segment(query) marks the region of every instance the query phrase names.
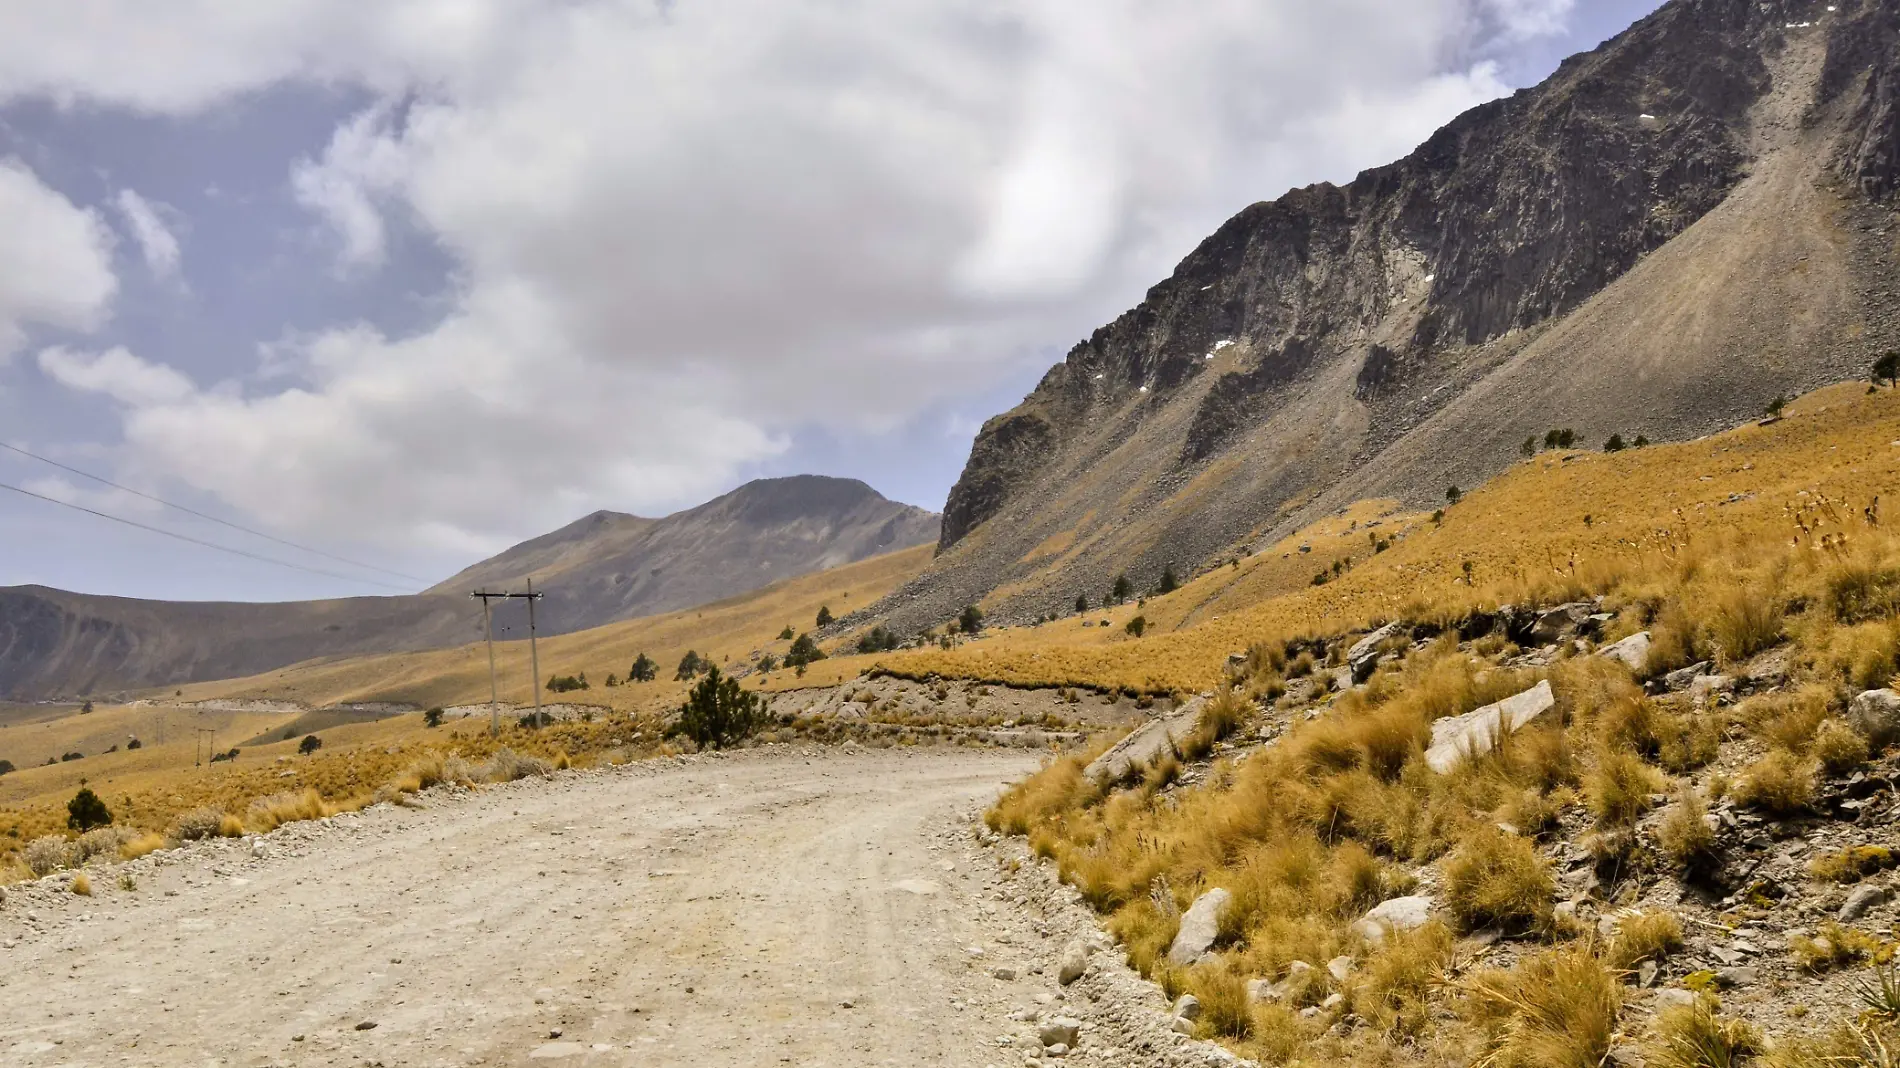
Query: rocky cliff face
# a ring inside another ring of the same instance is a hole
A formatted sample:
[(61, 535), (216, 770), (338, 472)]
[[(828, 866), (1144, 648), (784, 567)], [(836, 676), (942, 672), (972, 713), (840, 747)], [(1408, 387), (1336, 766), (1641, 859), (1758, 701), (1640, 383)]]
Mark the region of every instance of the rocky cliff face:
[[(939, 567), (886, 606), (899, 623), (929, 626), (964, 597), (1009, 583), (1013, 607), (1033, 613), (1067, 604), (1123, 571), (1150, 579), (1166, 564), (1198, 566), (1337, 504), (1345, 492), (1428, 501), (1455, 478), (1469, 485), (1515, 461), (1522, 436), (1568, 425), (1588, 442), (1618, 432), (1660, 439), (1697, 433), (1755, 413), (1770, 396), (1863, 372), (1866, 353), (1894, 339), (1888, 283), (1895, 260), (1876, 201), (1893, 196), (1900, 173), (1900, 60), (1892, 1), (1677, 0), (1593, 53), (1569, 59), (1546, 83), (1463, 114), (1405, 159), (1343, 186), (1317, 185), (1244, 209), (1195, 250), (1136, 307), (1074, 348), (1019, 408), (986, 424), (946, 508)], [(1613, 350), (1602, 339), (1628, 331), (1632, 336)]]
[[(278, 604), (175, 603), (92, 596), (35, 587), (0, 588), (0, 696), (23, 698), (88, 694), (247, 675), (318, 657), (419, 650), (478, 640), (483, 618), (467, 595), (478, 588), (521, 590), (531, 576), (544, 597), (536, 617), (541, 634), (556, 634), (712, 602), (790, 578), (937, 540), (939, 516), (888, 500), (859, 481), (802, 476), (753, 482), (702, 506), (658, 520), (603, 511), (506, 551), (419, 595)], [(496, 609), (497, 633), (520, 637), (527, 629), (519, 603)]]

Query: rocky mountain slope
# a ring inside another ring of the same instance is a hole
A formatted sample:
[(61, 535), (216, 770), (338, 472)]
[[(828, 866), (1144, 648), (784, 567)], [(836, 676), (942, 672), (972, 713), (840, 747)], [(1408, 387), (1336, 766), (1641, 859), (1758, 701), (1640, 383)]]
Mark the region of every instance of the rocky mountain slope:
[(924, 510), (890, 501), (861, 481), (813, 476), (755, 481), (704, 505), (658, 520), (602, 511), (476, 564), (427, 592), (464, 596), (474, 588), (522, 588), (530, 577), (548, 594), (538, 610), (538, 620), (557, 633), (706, 603), (793, 576), (824, 570), (937, 539), (941, 517)]
[(1676, 0), (1594, 52), (1570, 59), (1544, 84), (1465, 113), (1407, 158), (1343, 186), (1317, 185), (1245, 209), (1200, 246), (1138, 306), (1075, 347), (1019, 407), (986, 423), (947, 505), (938, 567), (882, 607), (901, 630), (934, 625), (977, 598), (1009, 618), (1068, 608), (1080, 592), (1097, 599), (1124, 570), (1144, 589), (1171, 563), (1184, 573), (1243, 553), (1357, 499), (1391, 497), (1423, 506), (1517, 461), (1524, 441), (1564, 427), (1592, 447), (1610, 438), (1686, 439), (1758, 414), (1774, 397), (1865, 374), (1873, 354), (1900, 344), (1900, 265), (1892, 200), (1900, 174), (1900, 11), (1877, 0)]
[[(467, 595), (477, 588), (521, 589), (530, 576), (546, 596), (536, 614), (542, 635), (557, 634), (715, 601), (778, 581), (932, 541), (938, 534), (939, 516), (888, 500), (858, 481), (804, 476), (756, 481), (702, 506), (658, 520), (603, 512), (508, 550), (419, 595), (270, 604), (161, 602), (87, 595), (31, 586), (0, 589), (0, 695), (24, 699), (56, 695), (83, 695), (250, 675), (310, 659), (438, 648), (479, 639), (482, 616)], [(526, 636), (525, 615), (516, 604), (496, 610), (497, 636)]]

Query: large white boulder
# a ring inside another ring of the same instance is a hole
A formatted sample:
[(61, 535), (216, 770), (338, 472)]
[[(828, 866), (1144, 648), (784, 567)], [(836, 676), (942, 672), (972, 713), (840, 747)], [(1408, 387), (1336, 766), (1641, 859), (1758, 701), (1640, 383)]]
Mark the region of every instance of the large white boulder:
[(1378, 628), (1351, 646), (1346, 655), (1347, 664), (1351, 672), (1351, 679), (1354, 684), (1365, 682), (1376, 668), (1380, 654), (1379, 647), (1384, 641), (1403, 632), (1403, 624), (1395, 621)]
[(1864, 733), (1875, 746), (1884, 746), (1900, 738), (1900, 693), (1891, 689), (1868, 690), (1856, 696), (1848, 708), (1848, 718), (1851, 724)]
[(1440, 774), (1449, 773), (1469, 758), (1489, 753), (1501, 738), (1513, 733), (1547, 713), (1556, 703), (1548, 681), (1543, 681), (1527, 691), (1464, 715), (1440, 719), (1432, 725), (1431, 744), (1426, 753), (1427, 765)]
[(1652, 641), (1650, 632), (1644, 631), (1629, 636), (1600, 649), (1600, 655), (1621, 662), (1633, 672), (1641, 675), (1646, 669)]
[(1373, 946), (1381, 945), (1390, 932), (1415, 930), (1429, 922), (1433, 899), (1422, 894), (1389, 899), (1372, 908), (1351, 928)]
[(1191, 965), (1201, 959), (1213, 944), (1218, 935), (1220, 920), (1232, 901), (1232, 894), (1224, 888), (1215, 888), (1202, 894), (1182, 916), (1177, 934), (1170, 948), (1168, 956), (1171, 963), (1181, 966)]

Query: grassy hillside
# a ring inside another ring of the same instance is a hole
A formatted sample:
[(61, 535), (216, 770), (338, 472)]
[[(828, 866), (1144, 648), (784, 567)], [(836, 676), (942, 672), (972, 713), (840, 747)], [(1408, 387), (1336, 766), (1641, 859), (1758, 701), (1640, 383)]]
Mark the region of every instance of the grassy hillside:
[[(1597, 588), (1680, 561), (1790, 545), (1798, 536), (1806, 549), (1819, 552), (1821, 536), (1860, 537), (1850, 524), (1900, 481), (1900, 395), (1850, 384), (1818, 391), (1790, 405), (1784, 418), (1769, 425), (1750, 425), (1694, 442), (1618, 452), (1543, 452), (1447, 507), (1441, 524), (1420, 516), (1388, 516), (1375, 528), (1379, 510), (1361, 505), (1234, 567), (1216, 568), (1167, 596), (1038, 628), (1005, 630), (951, 650), (903, 652), (881, 657), (880, 666), (899, 674), (975, 678), (1025, 685), (1081, 685), (1161, 692), (1206, 690), (1219, 681), (1226, 656), (1259, 643), (1353, 628), (1400, 616), (1434, 617), (1571, 589)], [(1309, 584), (1335, 554), (1350, 554), (1351, 568), (1321, 587)], [(1139, 641), (1125, 634), (1124, 623), (1138, 613), (1151, 625)], [(1083, 622), (1102, 618), (1112, 625), (1085, 629)], [(1376, 539), (1392, 538), (1384, 552), (1372, 551)]]
[[(931, 547), (921, 546), (817, 574), (788, 580), (742, 596), (687, 610), (540, 640), (541, 684), (550, 676), (587, 674), (591, 689), (559, 695), (542, 691), (543, 701), (561, 700), (624, 710), (642, 710), (675, 705), (687, 686), (672, 679), (682, 657), (689, 649), (728, 668), (754, 661), (762, 651), (782, 655), (790, 643), (778, 637), (788, 625), (796, 632), (812, 631), (819, 608), (828, 607), (838, 616), (872, 603), (916, 575), (930, 562)], [(490, 691), (486, 646), (479, 642), (443, 650), (305, 663), (254, 677), (193, 685), (175, 691), (175, 699), (268, 698), (294, 701), (313, 707), (352, 702), (400, 702), (424, 708), (488, 702)], [(525, 641), (497, 641), (495, 648), (501, 700), (519, 706), (532, 703), (529, 644)], [(643, 652), (661, 665), (656, 682), (611, 688), (604, 686), (609, 674), (624, 678), (634, 658)]]
[[(1642, 1062), (1674, 1068), (1752, 1064), (1790, 1068), (1891, 1065), (1900, 1040), (1900, 989), (1886, 872), (1899, 849), (1891, 784), (1900, 766), (1882, 719), (1857, 712), (1863, 691), (1891, 686), (1900, 668), (1900, 541), (1881, 505), (1900, 479), (1900, 396), (1847, 385), (1804, 398), (1784, 420), (1670, 448), (1537, 457), (1412, 532), (1335, 580), (1155, 637), (1068, 642), (1007, 633), (948, 652), (889, 658), (907, 670), (1217, 691), (1196, 734), (1117, 784), (1089, 781), (1082, 756), (1063, 759), (1014, 789), (989, 815), (993, 829), (1022, 836), (1101, 912), (1132, 962), (1174, 994), (1194, 993), (1204, 1010), (1194, 1029), (1266, 1064), (1576, 1066)], [(1554, 703), (1520, 732), (1451, 754), (1428, 754), (1446, 720), (1546, 683)], [(1535, 635), (1495, 610), (1502, 602), (1545, 607), (1591, 595), (1599, 618), (1579, 635)], [(1364, 686), (1333, 674), (1366, 624), (1391, 619), (1405, 626)], [(1215, 889), (1231, 894), (1207, 952), (1177, 950), (1182, 913)], [(1187, 619), (1176, 599), (1204, 602), (1238, 580), (1216, 574), (1147, 606), (1156, 620)], [(1418, 925), (1395, 930), (1359, 922), (1375, 905), (1422, 896)], [(1641, 631), (1650, 651), (1629, 664), (1592, 653)], [(1667, 673), (1699, 663), (1694, 683)], [(1227, 651), (1251, 650), (1230, 673)]]

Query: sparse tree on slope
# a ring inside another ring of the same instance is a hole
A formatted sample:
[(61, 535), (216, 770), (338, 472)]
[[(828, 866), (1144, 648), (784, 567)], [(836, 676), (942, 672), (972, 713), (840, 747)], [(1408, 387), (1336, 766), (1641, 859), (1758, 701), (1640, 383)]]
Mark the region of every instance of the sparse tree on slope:
[(762, 700), (758, 695), (743, 690), (737, 680), (725, 676), (714, 665), (693, 689), (681, 709), (678, 729), (702, 748), (723, 748), (742, 740), (756, 731), (763, 718)]

